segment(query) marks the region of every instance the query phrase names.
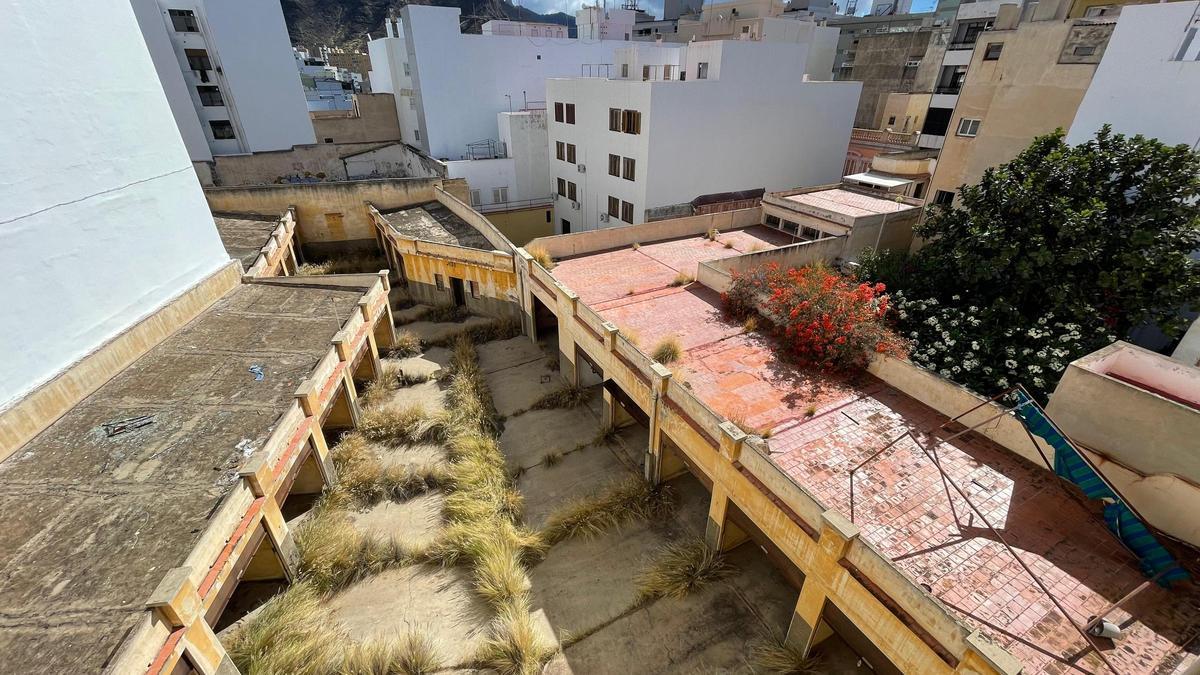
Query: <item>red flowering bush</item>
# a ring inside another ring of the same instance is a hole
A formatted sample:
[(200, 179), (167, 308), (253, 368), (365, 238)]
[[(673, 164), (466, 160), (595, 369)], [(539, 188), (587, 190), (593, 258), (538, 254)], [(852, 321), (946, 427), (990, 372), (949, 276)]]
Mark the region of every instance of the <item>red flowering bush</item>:
[(885, 285), (861, 283), (843, 276), (826, 266), (818, 265), (782, 270), (775, 262), (735, 276), (731, 288), (723, 295), (726, 311), (737, 318), (744, 318), (758, 308), (773, 322), (789, 351), (802, 363), (834, 372), (864, 366), (871, 352), (903, 357), (907, 348), (904, 341), (887, 327), (883, 319), (890, 307)]

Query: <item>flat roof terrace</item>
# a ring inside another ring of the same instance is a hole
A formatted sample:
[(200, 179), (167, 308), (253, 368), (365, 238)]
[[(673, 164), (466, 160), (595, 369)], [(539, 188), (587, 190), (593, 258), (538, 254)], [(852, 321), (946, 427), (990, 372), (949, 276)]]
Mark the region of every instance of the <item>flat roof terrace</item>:
[[(295, 403), (294, 392), (331, 348), (330, 342), (377, 276), (339, 277), (329, 283), (309, 278), (242, 284), (93, 393), (0, 465), (0, 509), (6, 520), (0, 531), (0, 663), (20, 664), (24, 672), (98, 672), (144, 614), (146, 601), (168, 570), (183, 564), (221, 502), (239, 481), (238, 468), (264, 444), (284, 412)], [(152, 416), (152, 424), (109, 437), (102, 425), (138, 416)], [(249, 369), (256, 366), (265, 374), (260, 382)]]
[(220, 237), (228, 254), (233, 258), (241, 261), (245, 270), (249, 270), (254, 264), (260, 254), (262, 248), (266, 246), (278, 224), (278, 218), (254, 214), (213, 213), (213, 217)]
[(390, 210), (381, 213), (396, 233), (409, 238), (482, 250), (494, 250), (492, 244), (476, 229), (438, 201), (432, 201), (420, 205)]
[[(694, 275), (694, 265), (705, 253), (730, 251), (701, 237), (644, 244), (635, 251), (623, 248), (561, 260), (551, 273), (608, 321), (638, 335), (644, 352), (666, 336), (678, 337), (686, 354), (670, 367), (710, 408), (755, 429), (773, 431), (767, 443), (771, 460), (828, 506), (849, 514), (849, 470), (908, 430), (930, 441), (925, 432), (948, 422), (945, 416), (869, 374), (850, 380), (829, 378), (797, 368), (779, 355), (771, 339), (723, 318), (719, 294), (697, 283), (678, 288), (665, 285), (681, 270)], [(856, 521), (864, 538), (965, 621), (981, 630), (1025, 664), (1026, 672), (1104, 672), (1104, 665), (1084, 640), (956, 493), (952, 513), (939, 473), (914, 443), (902, 440), (856, 474)], [(981, 436), (969, 434), (935, 444), (944, 469), (985, 513), (989, 521), (1081, 624), (1146, 581), (1136, 559), (1105, 529), (1097, 508), (1077, 502), (1054, 475)], [(1126, 631), (1103, 655), (1122, 673), (1168, 672), (1194, 656), (1186, 649), (1200, 631), (1200, 594), (1195, 584), (1183, 584), (1170, 591), (1153, 585), (1107, 617)]]

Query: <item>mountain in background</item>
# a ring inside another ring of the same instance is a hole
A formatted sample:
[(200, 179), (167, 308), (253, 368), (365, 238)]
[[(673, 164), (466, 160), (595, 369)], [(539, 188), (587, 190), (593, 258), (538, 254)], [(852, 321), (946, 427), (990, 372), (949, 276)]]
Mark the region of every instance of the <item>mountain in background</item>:
[(431, 0), (426, 2), (410, 3), (403, 0), (280, 0), (293, 44), (315, 49), (321, 45), (336, 46), (356, 51), (366, 51), (366, 34), (379, 38), (384, 35), (383, 23), (390, 10), (397, 11), (406, 4), (427, 4), (460, 8), (463, 32), (478, 33), (483, 23), (491, 19), (512, 19), (553, 23), (575, 27), (575, 17), (560, 12), (543, 15), (525, 8), (515, 6), (508, 0)]

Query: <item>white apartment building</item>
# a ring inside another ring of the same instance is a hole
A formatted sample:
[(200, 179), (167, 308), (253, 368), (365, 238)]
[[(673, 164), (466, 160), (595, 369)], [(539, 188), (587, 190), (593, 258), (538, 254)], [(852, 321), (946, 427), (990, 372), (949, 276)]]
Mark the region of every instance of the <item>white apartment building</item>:
[(499, 20), (490, 20), (481, 26), (481, 34), (490, 35), (566, 38), (570, 37), (567, 25), (553, 23)]
[(765, 42), (713, 41), (618, 51), (612, 78), (551, 79), (547, 85), (551, 174), (555, 193), (555, 226), (560, 234), (648, 221), (647, 214), (670, 212), (702, 195), (764, 188), (768, 191), (839, 182), (861, 83), (808, 81), (804, 76), (809, 45)]
[(1145, 5), (1122, 6), (1116, 27), (1068, 133), (1067, 140), (1073, 143), (1086, 142), (1104, 124), (1111, 124), (1115, 132), (1129, 135), (1138, 134), (1156, 138), (1168, 144), (1185, 144), (1200, 150), (1200, 2), (1192, 1)]
[(279, 0), (130, 0), (161, 85), (192, 161), (211, 161), (212, 156), (290, 149), (295, 145), (316, 143)]
[(42, 73), (56, 85), (53, 97), (16, 97), (0, 110), (0, 169), (6, 177), (0, 185), (0, 266), (6, 273), (0, 305), (0, 409), (7, 407), (229, 262), (188, 156), (127, 0), (77, 0), (49, 3), (2, 0), (0, 4), (9, 20), (0, 22), (0, 38), (19, 70)]
[(467, 179), (471, 205), (482, 213), (526, 209), (549, 204), (553, 199), (546, 149), (548, 145), (546, 110), (539, 110), (497, 113), (499, 144), (492, 148), (494, 152), (467, 159), (447, 161), (447, 177)]
[(607, 70), (612, 66), (614, 49), (629, 44), (624, 42), (499, 35), (464, 35), (460, 29), (460, 9), (410, 4), (401, 9), (399, 18), (386, 23), (387, 36), (369, 41), (368, 48), (372, 67), (370, 78), (372, 92), (394, 94), (403, 139), (434, 157), (453, 161), (468, 157), (468, 144), (488, 140), (499, 141), (496, 120), (497, 113), (545, 107), (545, 79), (553, 77), (575, 77), (590, 70)]
[(582, 40), (614, 40), (629, 41), (633, 39), (634, 27), (637, 22), (639, 11), (634, 9), (622, 8), (610, 8), (598, 5), (585, 5), (576, 12), (576, 24), (578, 37)]

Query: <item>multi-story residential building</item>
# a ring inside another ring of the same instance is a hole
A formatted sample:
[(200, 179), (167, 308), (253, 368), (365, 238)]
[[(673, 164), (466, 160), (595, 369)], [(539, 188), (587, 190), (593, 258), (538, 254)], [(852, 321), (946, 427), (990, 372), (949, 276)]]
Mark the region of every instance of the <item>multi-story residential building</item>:
[(1002, 4), (1012, 4), (1003, 0), (983, 0), (959, 5), (949, 34), (947, 46), (940, 65), (919, 141), (921, 148), (940, 149), (944, 142), (958, 97), (965, 79), (975, 45), (982, 33), (991, 29)]
[(635, 23), (648, 22), (654, 19), (636, 6), (636, 2), (626, 2), (619, 8), (610, 9), (599, 5), (585, 5), (576, 12), (576, 24), (578, 39), (583, 40), (614, 40), (629, 41), (633, 39)]
[(534, 40), (526, 36), (462, 34), (459, 21), (460, 12), (458, 8), (406, 5), (397, 17), (386, 21), (386, 37), (369, 41), (372, 92), (394, 94), (404, 141), (437, 158), (452, 160), (469, 157), (468, 144), (489, 140), (498, 142), (496, 114), (544, 106), (546, 78), (579, 76), (588, 66), (594, 71), (611, 68), (613, 49), (623, 42), (549, 38)]
[(1086, 141), (1104, 124), (1111, 124), (1115, 132), (1127, 134), (1142, 134), (1170, 144), (1185, 144), (1200, 150), (1200, 3), (1192, 1), (1150, 5), (1128, 6), (1121, 8), (1114, 32), (1071, 124), (1067, 139), (1074, 143)]
[(830, 47), (828, 67), (832, 70), (833, 52), (832, 45), (837, 39), (837, 30), (819, 30), (816, 21), (833, 13), (826, 5), (818, 2), (802, 3), (797, 7), (786, 5), (780, 0), (730, 0), (706, 5), (699, 15), (679, 19), (676, 33), (665, 41), (684, 42), (711, 40), (741, 40), (808, 43), (820, 43), (823, 49)]
[(1102, 58), (1114, 26), (1111, 16), (1098, 19), (1070, 19), (1071, 0), (1042, 0), (1023, 9), (1015, 4), (1002, 5), (991, 29), (979, 36), (966, 64), (954, 67), (966, 70), (930, 187), (930, 196), (935, 203), (949, 203), (961, 185), (978, 183), (986, 169), (1012, 160), (1038, 135), (1069, 127)]
[(853, 61), (845, 61), (839, 71), (837, 79), (863, 82), (863, 94), (860, 99), (855, 119), (855, 127), (870, 129), (896, 129), (906, 116), (915, 128), (914, 118), (919, 118), (925, 111), (912, 115), (896, 116), (883, 114), (891, 96), (895, 94), (931, 95), (945, 48), (948, 28), (933, 26), (928, 18), (922, 25), (891, 27), (886, 31), (863, 34), (854, 40)]
[[(835, 79), (860, 79), (851, 76), (851, 70), (855, 65), (858, 55), (858, 46), (862, 38), (866, 36), (934, 28), (949, 26), (952, 22), (958, 3), (954, 0), (942, 0), (935, 11), (915, 14), (901, 13), (883, 15), (849, 16), (835, 16), (828, 19), (826, 25), (840, 30), (834, 64)], [(936, 54), (936, 60), (940, 62), (942, 55)]]
[(665, 214), (690, 213), (690, 200), (713, 193), (761, 189), (770, 190), (835, 182), (841, 175), (859, 83), (804, 81), (809, 45), (765, 42), (713, 41), (680, 46), (618, 50), (613, 77), (553, 79), (547, 83), (551, 175), (554, 181), (556, 230), (562, 232), (589, 230), (654, 220)]
[(568, 38), (568, 26), (561, 24), (541, 22), (518, 21), (494, 19), (486, 22), (481, 26), (481, 35), (495, 35), (537, 37)]
[(132, 0), (133, 9), (170, 107), (193, 162), (211, 161), (213, 156), (291, 149), (295, 145), (315, 143), (315, 138), (279, 1), (241, 2), (234, 0)]

